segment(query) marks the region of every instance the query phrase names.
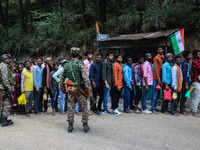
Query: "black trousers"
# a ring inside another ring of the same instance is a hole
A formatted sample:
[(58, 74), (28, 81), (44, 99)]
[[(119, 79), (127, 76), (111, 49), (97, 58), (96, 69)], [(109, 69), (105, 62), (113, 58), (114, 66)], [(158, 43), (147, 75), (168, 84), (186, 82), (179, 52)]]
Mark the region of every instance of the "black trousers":
[(98, 108), (100, 111), (103, 101), (103, 86), (101, 87), (97, 87), (92, 89), (93, 91), (93, 96), (90, 100), (90, 107), (92, 111), (96, 111), (97, 109), (96, 105), (97, 97), (98, 93), (100, 97), (98, 103)]
[(131, 94), (130, 107), (130, 109), (134, 109), (134, 90)]
[(47, 100), (44, 100), (44, 111), (45, 113), (48, 109), (48, 95), (50, 95), (51, 100), (53, 98), (52, 95), (51, 91), (48, 87), (47, 89)]
[(142, 88), (140, 91), (139, 86), (136, 85), (135, 87), (136, 91), (135, 102), (134, 101), (135, 106), (138, 106), (140, 100), (142, 95)]
[[(171, 113), (172, 115), (176, 114), (179, 101), (180, 101), (181, 92), (177, 92), (177, 99), (173, 100), (175, 99), (172, 99), (171, 104)], [(172, 91), (172, 93), (173, 93), (173, 92)]]
[(181, 93), (180, 104), (180, 111), (182, 114), (185, 110), (185, 103), (187, 99), (185, 96), (185, 95), (187, 91), (184, 85)]
[(117, 87), (113, 87), (111, 90), (111, 98), (112, 96), (111, 100), (112, 106), (111, 108), (114, 110), (120, 106), (117, 104), (119, 104), (119, 100), (121, 95), (122, 89), (119, 91), (118, 92)]

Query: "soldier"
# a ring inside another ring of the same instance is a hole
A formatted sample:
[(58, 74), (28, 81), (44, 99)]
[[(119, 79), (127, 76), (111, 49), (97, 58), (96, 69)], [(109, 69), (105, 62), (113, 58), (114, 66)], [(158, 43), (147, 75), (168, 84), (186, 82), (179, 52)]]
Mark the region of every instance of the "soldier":
[(86, 90), (88, 94), (89, 92), (88, 98), (90, 98), (93, 96), (92, 93), (92, 89), (88, 75), (84, 64), (79, 58), (80, 51), (81, 49), (80, 48), (72, 47), (70, 51), (72, 58), (69, 62), (68, 60), (64, 68), (64, 69), (60, 78), (60, 86), (63, 93), (66, 93), (66, 89), (64, 85), (65, 79), (66, 78), (67, 78), (76, 84), (74, 86), (70, 85), (68, 87), (68, 92), (69, 96), (68, 103), (68, 119), (67, 121), (69, 122), (68, 131), (70, 134), (73, 130), (74, 115), (74, 111), (77, 100), (79, 102), (81, 110), (82, 110), (82, 120), (85, 134), (86, 133), (88, 133), (90, 128), (89, 127), (87, 123), (89, 119), (87, 118), (89, 118), (87, 106), (87, 100), (84, 94), (84, 91), (82, 90)]
[(8, 117), (11, 109), (12, 98), (11, 94), (12, 92), (12, 85), (16, 84), (15, 83), (15, 79), (11, 70), (9, 69), (8, 64), (10, 64), (11, 60), (11, 55), (9, 54), (4, 54), (0, 57), (2, 58), (2, 63), (0, 65), (0, 90), (2, 101), (1, 99), (0, 108), (0, 122), (2, 127), (13, 124), (12, 120), (7, 120)]

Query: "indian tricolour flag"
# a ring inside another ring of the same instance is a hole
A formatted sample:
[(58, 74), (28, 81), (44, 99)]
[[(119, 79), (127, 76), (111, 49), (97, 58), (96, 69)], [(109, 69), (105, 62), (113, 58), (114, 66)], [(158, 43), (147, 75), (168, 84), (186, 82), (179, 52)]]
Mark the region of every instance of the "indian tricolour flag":
[(173, 47), (175, 54), (176, 55), (180, 53), (185, 50), (184, 39), (184, 28), (182, 28), (182, 29), (178, 31), (171, 35), (171, 39)]

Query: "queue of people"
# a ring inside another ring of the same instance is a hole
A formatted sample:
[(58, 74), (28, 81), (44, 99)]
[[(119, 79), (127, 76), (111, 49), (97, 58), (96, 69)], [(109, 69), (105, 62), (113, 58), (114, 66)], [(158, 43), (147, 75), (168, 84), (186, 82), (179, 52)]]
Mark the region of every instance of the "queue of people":
[[(93, 54), (90, 50), (85, 52), (86, 59), (83, 62), (86, 72), (91, 84), (93, 95), (90, 99), (90, 113), (100, 116), (102, 114), (106, 115), (109, 114), (121, 115), (123, 113), (131, 113), (133, 112), (137, 114), (143, 113), (148, 114), (158, 114), (157, 102), (162, 92), (163, 95), (163, 100), (161, 108), (161, 112), (167, 115), (170, 114), (175, 116), (179, 116), (178, 110), (178, 106), (180, 103), (180, 113), (184, 115), (189, 115), (189, 112), (185, 108), (186, 99), (185, 95), (192, 85), (194, 88), (191, 98), (191, 111), (193, 116), (200, 117), (197, 111), (200, 99), (200, 85), (199, 81), (200, 77), (200, 51), (196, 50), (193, 51), (193, 61), (191, 66), (189, 61), (192, 59), (192, 55), (190, 51), (184, 51), (183, 56), (185, 60), (182, 63), (182, 59), (179, 55), (174, 57), (170, 52), (164, 55), (164, 51), (162, 47), (158, 47), (156, 56), (152, 59), (152, 54), (147, 52), (144, 56), (138, 55), (136, 59), (137, 61), (133, 66), (133, 61), (131, 57), (127, 57), (126, 64), (122, 65), (122, 55), (118, 54), (115, 55), (111, 52), (107, 52), (104, 61), (102, 53), (97, 53), (93, 63)], [(50, 101), (52, 108), (52, 116), (55, 116), (55, 112), (58, 112), (63, 115), (67, 113), (68, 95), (68, 91), (64, 92), (60, 84), (61, 76), (68, 61), (65, 59), (60, 59), (56, 62), (52, 62), (50, 57), (43, 59), (38, 57), (35, 65), (33, 61), (27, 60), (23, 63), (11, 62), (11, 56), (5, 53), (2, 57), (2, 62), (0, 65), (1, 76), (0, 80), (1, 102), (1, 107), (0, 111), (1, 115), (0, 119), (2, 126), (10, 125), (12, 121), (7, 121), (8, 113), (13, 114), (19, 113), (24, 115), (25, 113), (28, 118), (33, 109), (36, 115), (41, 115), (42, 112), (49, 114), (48, 109)], [(5, 93), (13, 96), (13, 104), (11, 108), (11, 102), (8, 108), (4, 106), (6, 102), (11, 100), (4, 98)], [(27, 102), (25, 106), (18, 104), (18, 99), (23, 92)], [(81, 111), (79, 101), (76, 102), (75, 111), (79, 116)], [(119, 108), (119, 101), (123, 92), (124, 90), (123, 108)], [(151, 103), (151, 108), (148, 108), (147, 101), (150, 92), (152, 92)], [(108, 108), (108, 104), (109, 96), (111, 99), (111, 109)], [(171, 101), (171, 110), (168, 109), (169, 101)], [(10, 70), (14, 76), (10, 75)], [(82, 61), (81, 56), (78, 60)], [(168, 98), (170, 93), (171, 98), (167, 99)], [(141, 99), (141, 108), (139, 105)]]

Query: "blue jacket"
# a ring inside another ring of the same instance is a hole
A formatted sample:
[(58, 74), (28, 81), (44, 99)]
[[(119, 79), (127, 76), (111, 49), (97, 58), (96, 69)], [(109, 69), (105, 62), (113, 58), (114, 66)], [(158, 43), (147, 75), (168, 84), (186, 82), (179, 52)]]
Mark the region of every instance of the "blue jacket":
[(132, 81), (132, 67), (130, 67), (130, 66), (126, 64), (124, 68), (123, 69), (123, 73), (125, 84), (128, 86), (126, 87), (132, 88), (132, 83), (131, 85)]
[(171, 65), (167, 60), (162, 66), (162, 83), (164, 83), (171, 84), (172, 80), (172, 74), (171, 71), (173, 66), (172, 62)]
[(192, 83), (191, 82), (191, 76), (192, 78), (191, 73), (192, 75), (191, 70), (191, 66), (189, 62), (185, 61), (182, 63), (182, 67), (183, 79), (183, 84), (187, 83), (189, 87)]

